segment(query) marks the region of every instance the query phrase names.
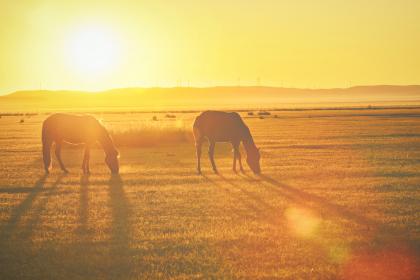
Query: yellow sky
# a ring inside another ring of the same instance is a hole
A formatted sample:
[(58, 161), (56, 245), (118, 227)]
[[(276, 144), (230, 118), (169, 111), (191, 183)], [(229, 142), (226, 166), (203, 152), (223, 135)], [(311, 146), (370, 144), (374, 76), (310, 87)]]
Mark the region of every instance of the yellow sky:
[[(167, 0), (141, 1), (30, 0), (8, 1), (0, 0), (0, 94), (22, 89), (72, 89), (95, 90), (119, 87), (146, 86), (170, 86), (255, 85), (259, 76), (261, 85), (304, 87), (341, 87), (370, 84), (420, 84), (420, 0), (318, 0), (261, 0), (257, 1), (245, 0), (171, 1)], [(92, 32), (106, 34), (98, 42), (106, 47), (104, 54), (95, 49), (77, 58), (77, 52), (90, 40)], [(97, 55), (100, 61), (82, 60), (86, 55)]]

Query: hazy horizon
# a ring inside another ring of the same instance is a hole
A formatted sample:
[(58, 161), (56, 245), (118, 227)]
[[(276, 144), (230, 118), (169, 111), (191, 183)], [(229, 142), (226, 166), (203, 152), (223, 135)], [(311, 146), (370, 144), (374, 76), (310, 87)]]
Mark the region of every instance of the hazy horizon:
[(229, 110), (275, 108), (342, 108), (355, 107), (402, 106), (420, 106), (420, 86), (394, 86), (384, 85), (382, 86), (365, 86), (340, 89), (308, 89), (265, 87), (217, 87), (203, 88), (183, 87), (161, 88), (123, 88), (91, 93), (80, 91), (70, 91), (66, 90), (58, 91), (22, 91), (0, 97), (0, 112), (22, 111), (49, 111), (74, 110), (78, 111), (89, 110), (144, 110), (148, 111), (153, 110), (163, 111), (168, 110), (199, 110), (218, 109)]
[(317, 91), (328, 90), (345, 90), (357, 88), (391, 87), (420, 87), (420, 83), (418, 84), (377, 84), (355, 85), (344, 87), (290, 87), (270, 85), (231, 85), (227, 84), (223, 85), (203, 86), (185, 86), (181, 85), (167, 86), (136, 86), (124, 87), (126, 86), (108, 88), (93, 90), (86, 90), (78, 88), (24, 88), (18, 89), (4, 93), (0, 92), (0, 96), (5, 96), (20, 92), (69, 92), (92, 93), (103, 93), (111, 91), (117, 90), (144, 89), (200, 89), (223, 88), (268, 88), (281, 89)]

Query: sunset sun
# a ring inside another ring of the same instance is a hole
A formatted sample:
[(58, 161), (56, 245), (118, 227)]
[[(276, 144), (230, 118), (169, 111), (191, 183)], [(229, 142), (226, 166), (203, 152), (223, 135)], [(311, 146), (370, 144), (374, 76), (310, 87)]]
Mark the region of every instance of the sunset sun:
[(120, 43), (117, 36), (112, 31), (102, 27), (85, 27), (77, 30), (70, 35), (67, 47), (69, 63), (73, 71), (77, 72), (78, 74), (92, 76), (100, 76), (112, 72), (121, 60), (121, 50)]

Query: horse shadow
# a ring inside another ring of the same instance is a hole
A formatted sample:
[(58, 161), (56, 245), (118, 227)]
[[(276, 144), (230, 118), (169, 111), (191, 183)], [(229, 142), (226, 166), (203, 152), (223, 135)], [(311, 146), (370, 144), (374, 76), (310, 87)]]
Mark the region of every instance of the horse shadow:
[(16, 193), (29, 192), (29, 193), (26, 197), (17, 207), (13, 209), (10, 217), (3, 227), (0, 232), (0, 242), (5, 242), (10, 239), (22, 218), (24, 216), (29, 212), (30, 212), (35, 201), (38, 197), (41, 192), (47, 192), (46, 196), (40, 201), (36, 209), (31, 212), (33, 212), (31, 216), (27, 222), (22, 232), (19, 233), (28, 238), (40, 219), (41, 214), (47, 202), (49, 196), (55, 189), (60, 183), (65, 174), (60, 175), (52, 185), (47, 189), (45, 189), (45, 184), (49, 174), (45, 174), (41, 176), (31, 188), (21, 188), (24, 190), (19, 190), (19, 188), (14, 188), (12, 193)]
[(350, 210), (346, 207), (336, 204), (326, 199), (314, 194), (310, 194), (280, 182), (266, 175), (261, 175), (260, 173), (259, 177), (267, 188), (278, 195), (286, 197), (295, 203), (316, 211), (324, 218), (330, 218), (337, 217), (342, 218), (350, 222), (359, 227), (359, 231), (366, 235), (371, 235), (373, 239), (370, 239), (368, 246), (374, 246), (378, 248), (389, 247), (403, 247), (414, 248), (418, 252), (420, 248), (419, 242), (414, 239), (407, 236), (407, 232), (401, 229), (380, 222), (365, 216), (359, 213)]
[[(235, 201), (242, 205), (245, 209), (251, 210), (256, 216), (260, 213), (260, 210), (252, 204), (251, 203), (247, 203), (247, 201), (239, 199), (232, 190), (226, 187), (212, 179), (206, 175), (205, 174), (201, 174), (202, 177), (208, 182), (212, 185), (223, 191), (226, 195), (235, 199)], [(236, 206), (232, 211), (234, 212), (236, 216), (243, 218), (250, 219), (255, 219), (255, 217), (254, 216), (249, 214), (248, 211), (242, 211)]]
[(308, 193), (280, 182), (275, 179), (270, 177), (266, 175), (261, 174), (257, 176), (264, 184), (264, 186), (273, 192), (281, 196), (283, 196), (296, 203), (306, 207), (316, 209), (314, 210), (319, 210), (322, 215), (331, 216), (338, 216), (345, 219), (356, 222), (358, 224), (364, 225), (369, 227), (374, 226), (379, 226), (378, 222), (374, 220), (357, 213), (351, 211), (345, 207), (334, 203), (328, 200), (317, 195)]
[(124, 182), (119, 174), (112, 175), (108, 181), (109, 193), (109, 206), (111, 210), (111, 227), (110, 248), (110, 252), (113, 259), (112, 269), (108, 270), (112, 277), (113, 278), (120, 278), (123, 276), (129, 276), (134, 268), (130, 263), (132, 251), (130, 247), (131, 232), (130, 215), (132, 211), (124, 190)]
[(80, 178), (80, 183), (79, 214), (79, 226), (78, 231), (82, 237), (86, 238), (88, 233), (88, 213), (89, 209), (88, 200), (89, 199), (88, 194), (88, 190), (90, 183), (89, 179), (90, 175), (88, 174), (82, 174)]
[[(317, 195), (308, 193), (280, 182), (269, 176), (264, 174), (260, 174), (252, 176), (245, 172), (243, 172), (238, 175), (250, 183), (262, 183), (263, 187), (269, 191), (277, 195), (285, 198), (295, 203), (311, 209), (318, 210), (322, 216), (327, 217), (337, 216), (364, 226), (369, 229), (374, 227), (378, 228), (384, 226), (377, 221), (352, 211), (345, 207), (334, 203)], [(254, 194), (248, 191), (243, 187), (231, 180), (229, 180), (219, 173), (219, 177), (232, 186), (239, 189), (251, 199), (268, 210), (274, 210), (274, 208), (261, 198)]]
[[(231, 186), (237, 189), (242, 193), (248, 198), (253, 201), (256, 205), (258, 205), (263, 208), (262, 209), (270, 211), (274, 211), (277, 209), (271, 205), (264, 200), (259, 196), (249, 191), (245, 188), (238, 184), (232, 180), (229, 180), (221, 174), (219, 174), (219, 177), (225, 182)], [(258, 212), (262, 212), (261, 210)]]
[[(239, 217), (244, 218), (250, 220), (262, 220), (271, 224), (277, 225), (278, 219), (275, 218), (278, 213), (279, 208), (272, 205), (260, 196), (255, 193), (248, 190), (244, 187), (237, 183), (233, 180), (230, 180), (222, 174), (219, 173), (215, 175), (222, 180), (223, 184), (216, 181), (204, 174), (201, 175), (204, 179), (219, 189), (223, 191), (237, 202), (235, 209), (231, 210)], [(242, 208), (237, 206), (242, 205)]]

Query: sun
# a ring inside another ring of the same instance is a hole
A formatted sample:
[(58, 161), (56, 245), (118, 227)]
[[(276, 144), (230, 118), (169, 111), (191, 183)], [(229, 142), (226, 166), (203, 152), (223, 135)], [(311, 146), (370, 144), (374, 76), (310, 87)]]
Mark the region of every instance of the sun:
[(67, 58), (72, 69), (81, 75), (96, 76), (100, 76), (112, 72), (120, 61), (121, 59), (121, 52), (120, 41), (115, 33), (110, 29), (104, 27), (92, 26), (85, 26), (73, 32), (69, 37), (67, 45)]

